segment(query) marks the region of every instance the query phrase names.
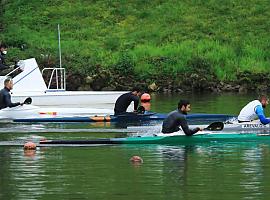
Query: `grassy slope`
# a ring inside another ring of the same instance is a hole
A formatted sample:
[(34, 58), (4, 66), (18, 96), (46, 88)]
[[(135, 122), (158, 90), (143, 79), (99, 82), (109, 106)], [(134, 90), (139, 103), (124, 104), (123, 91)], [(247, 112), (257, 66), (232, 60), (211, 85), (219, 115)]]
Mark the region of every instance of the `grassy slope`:
[[(99, 1), (49, 0), (45, 1), (37, 0), (15, 0), (11, 1), (4, 1), (4, 13), (2, 17), (4, 24), (4, 30), (0, 37), (0, 41), (5, 41), (14, 47), (9, 52), (10, 56), (23, 58), (36, 57), (40, 62), (49, 57), (49, 62), (55, 63), (57, 59), (57, 24), (61, 24), (63, 64), (67, 67), (73, 68), (82, 73), (90, 73), (93, 67), (99, 65), (104, 67), (111, 68), (116, 65), (124, 72), (134, 71), (140, 73), (142, 77), (153, 79), (163, 74), (173, 76), (186, 70), (191, 70), (190, 63), (194, 63), (199, 58), (207, 63), (208, 70), (215, 73), (220, 80), (235, 80), (237, 72), (247, 70), (259, 72), (269, 71), (270, 25), (270, 4), (268, 0), (229, 0), (225, 1), (217, 0), (169, 0), (165, 1), (159, 0), (127, 0)], [(19, 47), (23, 44), (27, 46), (22, 52)]]

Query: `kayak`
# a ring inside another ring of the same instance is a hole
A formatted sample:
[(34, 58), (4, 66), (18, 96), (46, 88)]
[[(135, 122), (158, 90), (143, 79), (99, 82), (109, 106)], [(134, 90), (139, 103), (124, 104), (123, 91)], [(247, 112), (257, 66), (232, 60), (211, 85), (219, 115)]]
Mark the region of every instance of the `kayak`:
[[(17, 122), (119, 122), (140, 121), (141, 121), (164, 120), (167, 116), (167, 114), (158, 113), (152, 112), (146, 112), (148, 113), (140, 114), (128, 113), (126, 114), (114, 116), (115, 115), (105, 115), (87, 116), (83, 116), (61, 117), (57, 116), (37, 117), (31, 117), (29, 118), (25, 117), (21, 118), (17, 118), (12, 121)], [(206, 114), (202, 113), (202, 114), (198, 113), (200, 114), (188, 114), (187, 117), (188, 120), (200, 120), (221, 121), (225, 121), (230, 119), (234, 117), (235, 116), (224, 114)]]
[[(269, 132), (270, 134), (270, 124), (267, 124), (265, 125), (260, 122), (261, 121), (255, 120), (251, 122), (246, 122), (240, 123), (237, 121), (231, 121), (223, 123), (222, 132), (235, 132), (239, 133), (252, 132), (252, 133), (257, 132)], [(193, 128), (198, 127), (198, 126), (203, 128), (207, 126), (208, 125), (192, 125), (189, 127)], [(221, 125), (218, 123), (222, 123), (223, 122), (216, 122), (219, 127)]]
[(93, 145), (108, 144), (112, 145), (117, 144), (175, 144), (180, 144), (178, 145), (187, 144), (197, 143), (214, 142), (235, 142), (258, 141), (270, 141), (270, 134), (250, 133), (229, 133), (214, 131), (216, 132), (208, 131), (202, 131), (192, 136), (187, 136), (182, 133), (180, 134), (161, 134), (149, 136), (142, 136), (122, 138), (108, 138), (88, 140), (44, 140), (39, 142), (39, 146), (50, 146), (50, 145), (54, 146), (76, 145), (80, 146), (81, 145)]
[(249, 131), (254, 132), (270, 132), (270, 125), (268, 124), (265, 125), (261, 123), (258, 121), (252, 121), (254, 122), (250, 122), (238, 123), (239, 122), (225, 123), (224, 126), (223, 131), (226, 132), (234, 132), (232, 131), (239, 132), (245, 132)]
[[(249, 122), (239, 123), (238, 121), (224, 122), (216, 122), (220, 127), (220, 123), (224, 124), (220, 130), (222, 130), (222, 132), (235, 132), (239, 133), (252, 132), (259, 132), (263, 133), (264, 132), (269, 132), (270, 134), (270, 124), (267, 124), (265, 125), (256, 120), (255, 121)], [(152, 126), (130, 126), (126, 128), (130, 131), (139, 133), (140, 132), (142, 133), (148, 131), (160, 132), (162, 128), (160, 125), (156, 125)], [(208, 126), (209, 125), (190, 125), (189, 127), (192, 129), (199, 127), (204, 128)]]

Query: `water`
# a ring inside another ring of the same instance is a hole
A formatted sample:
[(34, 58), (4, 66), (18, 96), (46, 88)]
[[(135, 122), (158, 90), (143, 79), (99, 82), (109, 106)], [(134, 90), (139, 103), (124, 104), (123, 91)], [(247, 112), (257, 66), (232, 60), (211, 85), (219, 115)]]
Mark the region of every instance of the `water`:
[[(7, 142), (22, 143), (27, 139), (36, 140), (45, 137), (51, 139), (84, 139), (96, 137), (120, 137), (129, 134), (109, 126), (94, 126), (86, 124), (3, 124), (0, 128), (0, 200), (40, 199), (44, 200), (59, 199), (153, 199), (157, 200), (162, 199), (222, 199), (268, 199), (270, 192), (269, 184), (270, 176), (270, 143), (253, 142), (237, 143), (213, 143), (175, 146), (157, 145), (131, 145), (80, 147), (61, 147), (39, 148), (35, 151), (24, 151), (22, 147), (16, 146), (3, 146), (1, 143)], [(209, 95), (163, 96), (153, 97), (152, 109), (159, 112), (168, 112), (176, 107), (179, 98), (190, 98), (193, 112), (237, 114), (241, 107), (256, 96), (252, 95), (247, 96), (231, 94), (224, 95)], [(129, 160), (134, 154), (142, 157), (144, 162), (140, 164), (133, 164)], [(93, 129), (93, 132), (84, 132), (80, 130)], [(74, 131), (68, 132), (69, 128)], [(118, 130), (113, 132), (109, 129)]]

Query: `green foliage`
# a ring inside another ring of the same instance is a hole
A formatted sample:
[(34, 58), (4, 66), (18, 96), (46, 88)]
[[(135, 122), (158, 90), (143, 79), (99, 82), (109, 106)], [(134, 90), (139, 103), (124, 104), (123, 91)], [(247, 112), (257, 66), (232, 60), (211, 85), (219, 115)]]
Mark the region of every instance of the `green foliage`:
[(113, 69), (119, 73), (125, 76), (128, 75), (133, 75), (134, 71), (134, 62), (132, 57), (125, 52), (123, 52), (119, 57), (119, 59), (117, 63), (113, 66)]
[[(44, 1), (15, 0), (11, 1), (3, 1), (0, 10), (0, 14), (2, 19), (0, 41), (4, 41), (11, 46), (8, 59), (36, 57), (40, 63), (46, 66), (58, 63), (57, 23), (61, 25), (61, 36), (63, 65), (78, 73), (88, 75), (98, 66), (114, 71), (123, 75), (134, 74), (150, 82), (165, 77), (177, 79), (178, 75), (191, 72), (202, 73), (208, 73), (221, 80), (236, 80), (239, 73), (246, 72), (264, 73), (269, 71), (270, 56), (269, 52), (270, 46), (269, 28), (270, 24), (270, 5), (268, 0), (237, 0), (219, 1), (188, 0), (178, 1), (172, 0), (164, 1), (158, 0), (148, 1), (144, 0), (126, 1), (122, 0), (108, 1), (93, 1), (53, 0)], [(19, 50), (24, 46), (23, 50)]]

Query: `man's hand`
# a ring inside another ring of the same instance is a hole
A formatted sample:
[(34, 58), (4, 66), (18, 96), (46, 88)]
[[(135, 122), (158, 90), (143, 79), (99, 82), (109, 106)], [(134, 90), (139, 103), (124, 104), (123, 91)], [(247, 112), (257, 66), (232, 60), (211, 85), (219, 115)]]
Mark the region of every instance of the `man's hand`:
[(203, 128), (199, 127), (196, 127), (200, 130), (198, 131), (203, 131)]

